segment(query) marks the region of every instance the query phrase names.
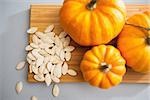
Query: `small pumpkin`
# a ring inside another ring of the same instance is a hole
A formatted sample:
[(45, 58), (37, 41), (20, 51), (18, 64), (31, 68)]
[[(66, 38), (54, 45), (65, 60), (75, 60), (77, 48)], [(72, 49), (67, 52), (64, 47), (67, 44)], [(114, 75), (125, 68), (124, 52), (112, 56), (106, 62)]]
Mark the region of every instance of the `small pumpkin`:
[(91, 85), (105, 89), (106, 89), (119, 84), (122, 80), (122, 78), (126, 71), (125, 65), (125, 61), (123, 57), (120, 54), (119, 50), (118, 50), (114, 47), (110, 45), (106, 46), (107, 45), (99, 45), (94, 47), (90, 50), (86, 52), (84, 56), (82, 62), (81, 60), (80, 68), (82, 73), (85, 80), (86, 81), (88, 81)]
[(119, 34), (118, 43), (118, 48), (120, 49), (121, 53), (126, 60), (127, 61), (127, 65), (137, 72), (146, 73), (150, 72), (150, 12), (146, 11), (146, 12), (138, 14), (136, 14), (129, 18), (120, 35)]
[(122, 0), (65, 0), (62, 7), (60, 11), (60, 21), (62, 28), (63, 26), (64, 31), (68, 33), (74, 41), (81, 45), (86, 46), (90, 46), (108, 43), (109, 42), (119, 34), (122, 29), (125, 22), (126, 15), (126, 11), (125, 6)]

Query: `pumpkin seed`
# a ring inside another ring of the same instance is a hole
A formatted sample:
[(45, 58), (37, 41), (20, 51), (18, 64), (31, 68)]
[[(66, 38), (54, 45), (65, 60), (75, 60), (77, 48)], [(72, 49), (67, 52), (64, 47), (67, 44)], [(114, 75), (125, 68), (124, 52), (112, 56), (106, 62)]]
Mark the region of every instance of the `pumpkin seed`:
[(59, 34), (59, 38), (64, 38), (68, 35), (67, 34), (66, 32), (62, 32)]
[(31, 28), (27, 30), (27, 33), (31, 34), (35, 33), (38, 29), (37, 27), (31, 27)]
[(57, 64), (54, 69), (53, 73), (55, 74), (53, 75), (57, 77), (60, 78), (62, 74), (61, 75), (61, 70), (62, 64)]
[(76, 48), (73, 46), (66, 46), (64, 49), (64, 51), (70, 52), (74, 50)]
[(45, 79), (43, 74), (36, 74), (38, 75), (34, 75), (34, 79), (40, 82), (43, 82)]
[(25, 66), (25, 61), (22, 61), (18, 63), (16, 67), (17, 70), (20, 70), (24, 68)]
[(52, 81), (49, 73), (48, 72), (45, 76), (45, 82), (48, 87), (51, 83), (51, 81)]
[(76, 76), (77, 74), (77, 72), (75, 70), (71, 69), (69, 69), (67, 73), (72, 76)]
[(37, 60), (36, 61), (36, 67), (38, 67), (42, 65), (44, 61), (44, 57), (42, 55), (40, 58), (39, 56)]
[(47, 28), (46, 28), (44, 32), (46, 33), (51, 32), (54, 28), (54, 24), (49, 25)]
[(49, 62), (48, 61), (47, 66), (48, 71), (51, 71), (52, 64), (53, 63)]
[(32, 64), (32, 60), (27, 57), (26, 59), (29, 64)]
[(60, 58), (63, 62), (65, 59), (64, 60), (65, 56), (64, 50), (61, 50), (60, 53)]
[(53, 87), (52, 94), (53, 92), (53, 96), (57, 97), (58, 96), (60, 91), (58, 85), (55, 84)]
[(38, 74), (39, 72), (38, 67), (35, 67), (33, 64), (32, 67), (31, 67), (34, 74)]
[(68, 65), (65, 61), (62, 67), (62, 74), (65, 75), (66, 75), (66, 74), (68, 71)]
[(16, 87), (16, 91), (18, 94), (22, 91), (23, 87), (23, 85), (22, 81), (18, 81), (20, 82), (17, 82)]
[(43, 63), (38, 69), (40, 74), (43, 74), (44, 70), (46, 65)]
[(27, 51), (31, 51), (33, 48), (29, 45), (25, 47), (26, 52)]
[(70, 38), (71, 37), (67, 36), (64, 41), (63, 44), (64, 47), (68, 46), (70, 43)]
[(43, 72), (43, 74), (48, 74), (49, 72), (47, 68), (45, 68)]
[(60, 79), (53, 75), (51, 75), (51, 78), (53, 82), (58, 83), (60, 82)]
[(39, 39), (40, 37), (40, 39), (45, 37), (45, 34), (42, 32), (36, 32), (35, 34)]
[(36, 60), (36, 59), (30, 51), (27, 55), (28, 58), (32, 60)]
[(30, 43), (30, 45), (31, 47), (36, 49), (40, 47), (38, 45), (34, 43)]
[(39, 99), (35, 96), (33, 96), (32, 95), (31, 100), (37, 100)]
[(32, 38), (32, 42), (38, 45), (39, 41), (39, 38), (35, 35), (33, 35)]
[(71, 58), (71, 53), (70, 52), (66, 52), (65, 55), (66, 62), (67, 60), (68, 62)]

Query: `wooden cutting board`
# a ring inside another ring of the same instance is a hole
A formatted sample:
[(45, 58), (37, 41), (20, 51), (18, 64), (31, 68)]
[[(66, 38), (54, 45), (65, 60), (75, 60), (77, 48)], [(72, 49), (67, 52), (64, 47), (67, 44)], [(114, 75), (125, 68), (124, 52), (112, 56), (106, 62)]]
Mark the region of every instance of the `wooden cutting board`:
[[(59, 23), (59, 11), (61, 7), (61, 5), (50, 5), (32, 4), (30, 10), (30, 27), (37, 26), (35, 27), (39, 27), (39, 30), (43, 30), (51, 23), (55, 24), (56, 28), (55, 26), (54, 32), (58, 34), (63, 30)], [(79, 68), (79, 65), (84, 53), (91, 47), (82, 47), (78, 45), (72, 41), (71, 40), (71, 45), (73, 45), (77, 48), (73, 51), (71, 61), (68, 62), (70, 68), (76, 69), (75, 70), (79, 73), (78, 74), (76, 77), (72, 77), (68, 75), (64, 76), (61, 78), (61, 82), (84, 82), (82, 75)], [(137, 73), (133, 71), (129, 68), (128, 67), (127, 72), (123, 79), (123, 82), (128, 83), (150, 83), (150, 73), (148, 74), (143, 74)], [(128, 15), (127, 15), (128, 17), (136, 13), (139, 13), (148, 10), (150, 11), (150, 5), (127, 5), (127, 9)], [(33, 74), (28, 73), (28, 81), (31, 82), (38, 82), (33, 79)], [(31, 36), (29, 36), (29, 42), (31, 42)]]

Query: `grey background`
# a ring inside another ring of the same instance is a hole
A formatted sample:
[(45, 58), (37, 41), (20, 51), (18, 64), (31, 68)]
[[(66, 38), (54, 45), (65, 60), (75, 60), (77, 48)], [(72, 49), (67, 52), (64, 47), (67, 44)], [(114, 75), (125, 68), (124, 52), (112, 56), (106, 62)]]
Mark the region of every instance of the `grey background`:
[[(24, 48), (26, 44), (27, 46), (27, 37), (26, 30), (28, 29), (29, 25), (29, 10), (30, 4), (35, 3), (41, 3), (58, 4), (62, 4), (63, 0), (0, 0), (0, 100), (29, 100), (32, 95), (38, 96), (39, 100), (150, 100), (150, 86), (147, 84), (122, 84), (118, 86), (108, 90), (104, 90), (89, 86), (87, 83), (67, 83), (59, 84), (60, 88), (60, 96), (56, 98), (53, 97), (51, 93), (51, 87), (46, 87), (45, 84), (31, 84), (26, 82), (27, 74), (27, 68), (26, 68), (19, 72), (15, 70), (15, 67), (17, 63), (25, 58), (25, 53)], [(19, 81), (20, 80), (24, 82), (24, 86), (23, 90), (21, 94), (17, 95), (15, 91), (15, 85), (17, 81)], [(127, 3), (133, 3), (144, 4), (149, 3), (148, 0), (124, 0), (126, 4)]]

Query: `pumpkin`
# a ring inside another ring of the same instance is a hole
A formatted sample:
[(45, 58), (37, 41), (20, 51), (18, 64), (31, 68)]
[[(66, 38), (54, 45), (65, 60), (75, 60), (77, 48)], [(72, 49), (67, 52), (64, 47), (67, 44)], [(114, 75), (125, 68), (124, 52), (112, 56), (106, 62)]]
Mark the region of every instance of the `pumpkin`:
[(67, 32), (74, 41), (81, 45), (86, 46), (90, 46), (108, 43), (109, 42), (119, 34), (119, 33), (122, 29), (125, 22), (126, 15), (126, 11), (125, 6), (122, 0), (65, 0), (62, 7), (60, 11), (60, 21), (61, 25), (65, 32)]
[(150, 72), (150, 12), (146, 11), (146, 12), (138, 14), (136, 14), (129, 18), (120, 35), (119, 34), (118, 44), (118, 48), (120, 49), (122, 56), (126, 59), (127, 63), (127, 65), (133, 69), (135, 71), (143, 73), (147, 73)]
[(120, 54), (119, 50), (114, 47), (110, 45), (106, 46), (107, 45), (99, 45), (94, 47), (90, 50), (86, 52), (83, 58), (83, 59), (80, 64), (80, 68), (83, 75), (83, 78), (91, 84), (91, 85), (105, 89), (107, 89), (113, 86), (115, 86), (119, 84), (122, 80), (124, 73), (125, 75), (126, 70), (125, 65), (125, 61), (123, 57)]

